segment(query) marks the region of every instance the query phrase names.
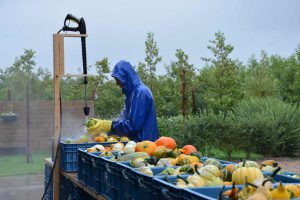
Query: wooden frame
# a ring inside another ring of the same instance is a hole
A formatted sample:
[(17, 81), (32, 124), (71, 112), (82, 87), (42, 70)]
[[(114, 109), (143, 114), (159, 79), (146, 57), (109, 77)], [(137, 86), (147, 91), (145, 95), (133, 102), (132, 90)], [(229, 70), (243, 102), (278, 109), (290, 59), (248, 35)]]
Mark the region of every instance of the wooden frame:
[[(64, 56), (64, 38), (67, 37), (76, 37), (80, 38), (83, 37), (87, 37), (87, 35), (77, 34), (53, 34), (53, 53), (54, 75), (53, 79), (54, 81), (54, 104), (55, 102), (54, 108), (55, 106), (54, 123), (55, 126), (54, 131), (54, 158), (56, 158), (56, 164), (54, 168), (53, 177), (53, 199), (55, 200), (59, 200), (59, 185), (60, 167), (59, 152), (57, 152), (57, 148), (59, 144), (59, 136), (61, 128), (61, 116), (60, 93), (60, 77), (62, 77), (65, 75)], [(83, 75), (77, 74), (79, 75), (71, 75), (77, 77)]]

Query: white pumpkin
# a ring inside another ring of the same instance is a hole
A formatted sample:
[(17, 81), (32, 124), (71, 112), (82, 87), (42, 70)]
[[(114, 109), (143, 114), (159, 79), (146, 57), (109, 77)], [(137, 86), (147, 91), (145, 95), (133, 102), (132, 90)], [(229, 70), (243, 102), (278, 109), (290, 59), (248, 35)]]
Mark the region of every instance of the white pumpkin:
[(169, 167), (173, 166), (171, 162), (168, 158), (162, 158), (157, 162), (156, 167)]
[(97, 144), (99, 145), (95, 145), (91, 148), (94, 148), (98, 150), (96, 151), (100, 151), (105, 150), (105, 147), (102, 145)]
[(119, 142), (119, 143), (114, 144), (112, 150), (112, 151), (123, 152), (124, 148), (124, 144)]
[(130, 153), (134, 153), (135, 151), (136, 146), (136, 142), (132, 141), (130, 141), (125, 145), (124, 149), (124, 153), (129, 154)]

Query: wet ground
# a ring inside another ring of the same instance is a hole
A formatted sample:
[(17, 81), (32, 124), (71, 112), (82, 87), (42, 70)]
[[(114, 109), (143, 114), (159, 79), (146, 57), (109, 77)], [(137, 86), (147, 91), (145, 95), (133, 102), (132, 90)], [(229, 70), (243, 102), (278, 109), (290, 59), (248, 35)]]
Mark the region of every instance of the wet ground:
[(38, 175), (14, 176), (6, 177), (0, 177), (0, 200), (37, 200), (41, 199), (44, 189), (44, 174), (40, 174)]

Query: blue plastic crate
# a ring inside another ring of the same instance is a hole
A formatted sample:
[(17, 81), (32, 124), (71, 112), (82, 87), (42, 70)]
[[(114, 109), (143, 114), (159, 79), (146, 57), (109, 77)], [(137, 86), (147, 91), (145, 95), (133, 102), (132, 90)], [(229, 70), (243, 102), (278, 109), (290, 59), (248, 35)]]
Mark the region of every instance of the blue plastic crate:
[[(103, 145), (105, 147), (109, 146), (112, 144), (114, 144), (118, 142), (113, 142), (95, 143), (96, 142), (91, 143), (71, 144), (61, 141), (60, 144), (60, 168), (64, 170), (66, 172), (77, 172), (78, 170), (78, 149), (84, 149), (89, 148), (97, 144)], [(125, 144), (128, 142), (121, 142)]]
[[(78, 149), (78, 180), (85, 185), (91, 189), (94, 189), (93, 178), (93, 169), (92, 162), (93, 156), (85, 151), (87, 150), (85, 149)], [(100, 152), (96, 154), (99, 156), (101, 154)]]
[(60, 153), (60, 167), (63, 171), (68, 172), (77, 172), (78, 170), (78, 160), (77, 156), (78, 156), (77, 150), (80, 148), (89, 148), (100, 143), (90, 143), (72, 144), (66, 143), (62, 141), (60, 141), (60, 149), (59, 147)]
[[(176, 176), (167, 176), (169, 182), (165, 181), (165, 177), (157, 176), (153, 178), (153, 200), (168, 200), (172, 199), (176, 200), (180, 200), (182, 199), (182, 195), (181, 194), (183, 189), (175, 185), (175, 182), (177, 178)], [(189, 175), (182, 175), (183, 178), (185, 178)]]
[[(217, 200), (219, 199), (219, 195), (222, 190), (223, 186), (218, 186), (214, 187), (209, 187), (195, 188), (191, 188), (183, 189), (182, 192), (182, 200)], [(224, 190), (224, 192), (228, 190), (232, 189), (232, 186), (226, 186)], [(241, 185), (237, 185), (236, 187), (240, 190), (241, 190), (243, 186)], [(278, 185), (278, 183), (275, 183), (274, 185), (275, 189)], [(283, 183), (283, 185), (290, 184), (294, 184), (292, 183)], [(297, 184), (296, 182), (295, 184)]]
[(99, 154), (91, 153), (92, 159), (92, 164), (93, 184), (93, 188), (96, 193), (101, 195), (109, 199), (117, 199), (118, 192), (118, 188), (116, 186), (115, 166), (115, 162), (109, 159), (112, 157), (99, 157)]
[[(134, 168), (132, 169), (134, 173), (133, 175), (135, 180), (137, 181), (137, 184), (134, 185), (135, 189), (134, 188), (134, 193), (132, 194), (133, 198), (138, 200), (139, 199), (150, 200), (154, 199), (155, 191), (155, 190), (153, 187), (154, 184), (153, 177), (160, 176), (165, 176), (160, 174), (163, 170), (167, 168), (168, 167), (152, 167), (151, 169), (153, 173), (153, 176), (150, 176), (146, 174), (141, 173), (138, 168)], [(178, 167), (174, 167), (172, 168), (176, 168)], [(158, 197), (155, 198), (158, 199)]]

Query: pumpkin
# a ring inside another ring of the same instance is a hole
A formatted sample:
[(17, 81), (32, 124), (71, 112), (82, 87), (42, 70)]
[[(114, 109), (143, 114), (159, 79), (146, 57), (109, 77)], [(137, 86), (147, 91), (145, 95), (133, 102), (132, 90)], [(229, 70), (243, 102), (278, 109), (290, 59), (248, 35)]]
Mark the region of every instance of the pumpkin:
[(124, 136), (120, 138), (120, 141), (123, 142), (128, 142), (129, 140), (129, 138)]
[(102, 152), (99, 156), (100, 157), (104, 157), (113, 156), (112, 152), (110, 151), (105, 150), (103, 151)]
[(227, 170), (232, 174), (233, 173), (235, 164), (229, 164), (225, 166), (226, 171)]
[(194, 156), (195, 156), (199, 158), (200, 161), (203, 156), (201, 155), (203, 154), (197, 151), (196, 151), (194, 152), (193, 152), (189, 155)]
[(277, 168), (274, 168), (274, 167), (267, 165), (269, 166), (262, 167), (261, 171), (272, 172)]
[[(255, 167), (259, 169), (260, 169), (260, 166), (254, 161), (247, 160), (245, 164), (245, 167)], [(236, 164), (234, 168), (234, 170), (235, 170), (239, 168), (243, 167), (243, 162), (239, 162), (241, 163)]]
[(111, 147), (105, 147), (105, 150), (108, 151), (112, 151)]
[(131, 166), (135, 168), (138, 168), (143, 166), (147, 166), (147, 164), (145, 162), (145, 158), (141, 157), (137, 158), (135, 160), (130, 162)]
[(188, 183), (193, 185), (195, 187), (201, 187), (205, 186), (205, 183), (203, 179), (197, 174), (193, 174), (193, 175), (187, 177), (187, 179)]
[(135, 153), (131, 153), (123, 155), (115, 160), (115, 161), (119, 162), (128, 161), (132, 161), (140, 157), (147, 158), (149, 157), (148, 153), (144, 152), (133, 152)]
[(118, 139), (114, 137), (109, 137), (106, 142), (118, 142)]
[(289, 191), (293, 192), (295, 198), (296, 197), (300, 197), (300, 186), (299, 186), (292, 184), (288, 184), (284, 186), (286, 187), (285, 188)]
[(156, 144), (154, 142), (148, 141), (141, 141), (143, 142), (138, 142), (135, 149), (136, 152), (145, 152), (149, 154), (150, 156), (154, 154), (156, 149)]
[(176, 142), (173, 138), (169, 137), (161, 137), (155, 141), (156, 146), (164, 146), (170, 149), (175, 149), (176, 147)]
[(182, 154), (180, 155), (175, 159), (177, 159), (177, 163), (180, 165), (191, 164), (189, 163), (196, 162), (200, 162), (199, 158), (195, 157), (197, 156), (193, 156)]
[(195, 172), (198, 168), (201, 168), (203, 166), (202, 163), (198, 162), (193, 162), (189, 165), (194, 169)]
[(261, 163), (261, 168), (264, 168), (262, 167), (268, 166), (277, 167), (278, 163), (274, 160), (266, 160)]
[(156, 167), (169, 167), (173, 166), (172, 161), (167, 158), (162, 158), (157, 162)]
[(200, 176), (207, 177), (213, 177), (211, 176), (220, 177), (221, 175), (221, 173), (219, 169), (214, 165), (208, 165), (204, 166), (197, 170), (196, 172), (199, 173)]
[(253, 184), (256, 179), (261, 179), (263, 178), (263, 174), (262, 173), (258, 168), (254, 167), (242, 167), (235, 170), (232, 175), (232, 181), (236, 183), (237, 184), (245, 184), (245, 177), (247, 177), (248, 182)]
[(188, 155), (194, 152), (197, 152), (197, 149), (192, 145), (186, 145), (182, 148), (182, 152), (187, 155)]
[(97, 152), (105, 150), (104, 146), (102, 145), (101, 145), (97, 144), (99, 145), (95, 145), (92, 147), (87, 149), (87, 152)]
[(204, 166), (209, 165), (211, 164), (217, 166), (220, 171), (222, 169), (222, 165), (221, 162), (214, 158), (209, 158), (204, 162)]
[(112, 151), (114, 151), (123, 152), (124, 148), (124, 144), (120, 142), (119, 142), (115, 144), (112, 144)]
[(94, 141), (97, 142), (105, 142), (106, 140), (107, 139), (102, 136), (98, 136), (94, 138)]
[(135, 152), (136, 144), (134, 141), (130, 141), (125, 145), (124, 149), (124, 153), (131, 153)]
[(139, 170), (140, 172), (149, 176), (153, 176), (153, 173), (150, 167), (148, 166), (143, 166), (139, 168)]
[(225, 195), (230, 199), (236, 200), (237, 199), (238, 189), (239, 188), (235, 187), (235, 183), (233, 181), (232, 188), (233, 189), (225, 191), (223, 194)]
[(237, 196), (239, 200), (246, 200), (255, 193), (255, 188), (251, 186), (248, 185), (247, 181), (246, 179), (246, 183), (245, 185), (242, 189), (238, 194), (238, 196)]
[(289, 192), (287, 190), (282, 184), (281, 181), (277, 189), (273, 190), (272, 191), (272, 199), (280, 200), (284, 200), (292, 198), (291, 197), (291, 196)]
[(154, 156), (158, 158), (176, 158), (176, 154), (175, 151), (167, 148), (156, 148), (156, 149), (153, 155)]

